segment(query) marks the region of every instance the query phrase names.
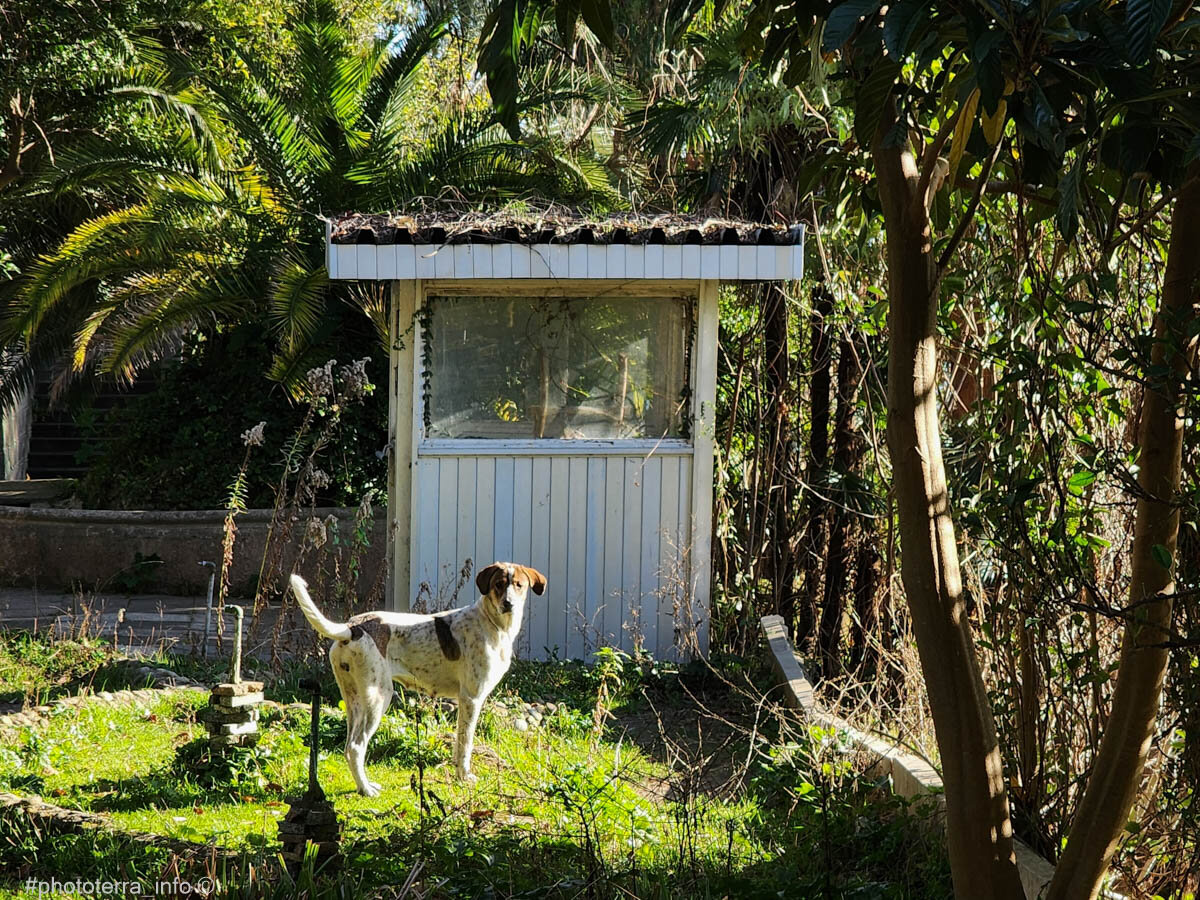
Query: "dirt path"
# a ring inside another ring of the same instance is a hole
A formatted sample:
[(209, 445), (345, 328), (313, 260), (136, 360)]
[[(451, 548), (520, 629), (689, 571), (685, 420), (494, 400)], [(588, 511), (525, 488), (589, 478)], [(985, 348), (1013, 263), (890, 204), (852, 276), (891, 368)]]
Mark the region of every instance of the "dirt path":
[(648, 690), (645, 702), (637, 704), (635, 711), (618, 713), (610, 725), (654, 758), (670, 767), (679, 774), (668, 783), (647, 783), (645, 793), (652, 799), (678, 801), (680, 791), (696, 791), (718, 799), (727, 799), (742, 791), (752, 737), (764, 723), (755, 721), (755, 708), (728, 686), (711, 684), (668, 694)]

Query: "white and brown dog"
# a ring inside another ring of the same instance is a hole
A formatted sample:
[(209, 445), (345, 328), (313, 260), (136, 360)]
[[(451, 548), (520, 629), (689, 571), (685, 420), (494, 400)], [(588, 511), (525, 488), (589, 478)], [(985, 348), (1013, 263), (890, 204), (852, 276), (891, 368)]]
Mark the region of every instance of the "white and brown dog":
[(291, 587), (307, 620), (318, 633), (336, 642), (330, 649), (330, 661), (345, 704), (347, 719), (346, 759), (360, 794), (373, 797), (380, 792), (380, 784), (368, 780), (365, 770), (365, 750), (389, 705), (393, 692), (392, 680), (435, 697), (457, 697), (458, 711), (454, 760), (459, 778), (472, 783), (477, 780), (470, 768), (475, 730), (482, 705), (511, 665), (513, 641), (519, 632), (528, 589), (541, 596), (546, 586), (546, 577), (530, 567), (499, 561), (481, 570), (475, 579), (481, 598), (470, 606), (431, 615), (374, 611), (353, 616), (344, 624), (332, 623), (321, 613), (307, 592), (305, 581), (298, 574), (291, 575)]

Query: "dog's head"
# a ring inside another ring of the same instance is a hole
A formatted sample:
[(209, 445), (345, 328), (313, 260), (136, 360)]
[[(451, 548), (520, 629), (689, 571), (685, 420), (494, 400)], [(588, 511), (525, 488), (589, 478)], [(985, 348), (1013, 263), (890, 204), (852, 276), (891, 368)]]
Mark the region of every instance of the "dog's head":
[(504, 614), (511, 613), (516, 605), (524, 602), (530, 589), (539, 596), (544, 592), (547, 582), (545, 576), (535, 569), (510, 562), (496, 562), (479, 571), (476, 577), (476, 583), (481, 596), (487, 601), (495, 604), (497, 612)]

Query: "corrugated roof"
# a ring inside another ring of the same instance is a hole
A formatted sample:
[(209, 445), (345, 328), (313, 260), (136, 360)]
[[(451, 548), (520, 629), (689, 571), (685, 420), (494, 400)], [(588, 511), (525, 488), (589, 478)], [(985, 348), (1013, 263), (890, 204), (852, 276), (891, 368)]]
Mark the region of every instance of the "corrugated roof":
[(345, 214), (331, 219), (330, 242), (335, 245), (459, 245), (464, 244), (673, 245), (792, 246), (802, 242), (803, 227), (799, 225), (774, 225), (722, 219), (664, 215), (617, 214), (601, 218), (590, 218), (558, 211), (523, 214), (503, 211), (491, 213), (472, 212), (463, 214), (427, 213)]

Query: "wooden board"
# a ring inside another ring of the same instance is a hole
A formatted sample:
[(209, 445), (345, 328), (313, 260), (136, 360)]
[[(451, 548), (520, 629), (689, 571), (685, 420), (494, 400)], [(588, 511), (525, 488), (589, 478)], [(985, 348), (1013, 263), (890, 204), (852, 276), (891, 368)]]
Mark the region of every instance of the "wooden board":
[(18, 506), (55, 501), (70, 496), (74, 488), (75, 479), (54, 479), (0, 480), (0, 505), (14, 505)]

